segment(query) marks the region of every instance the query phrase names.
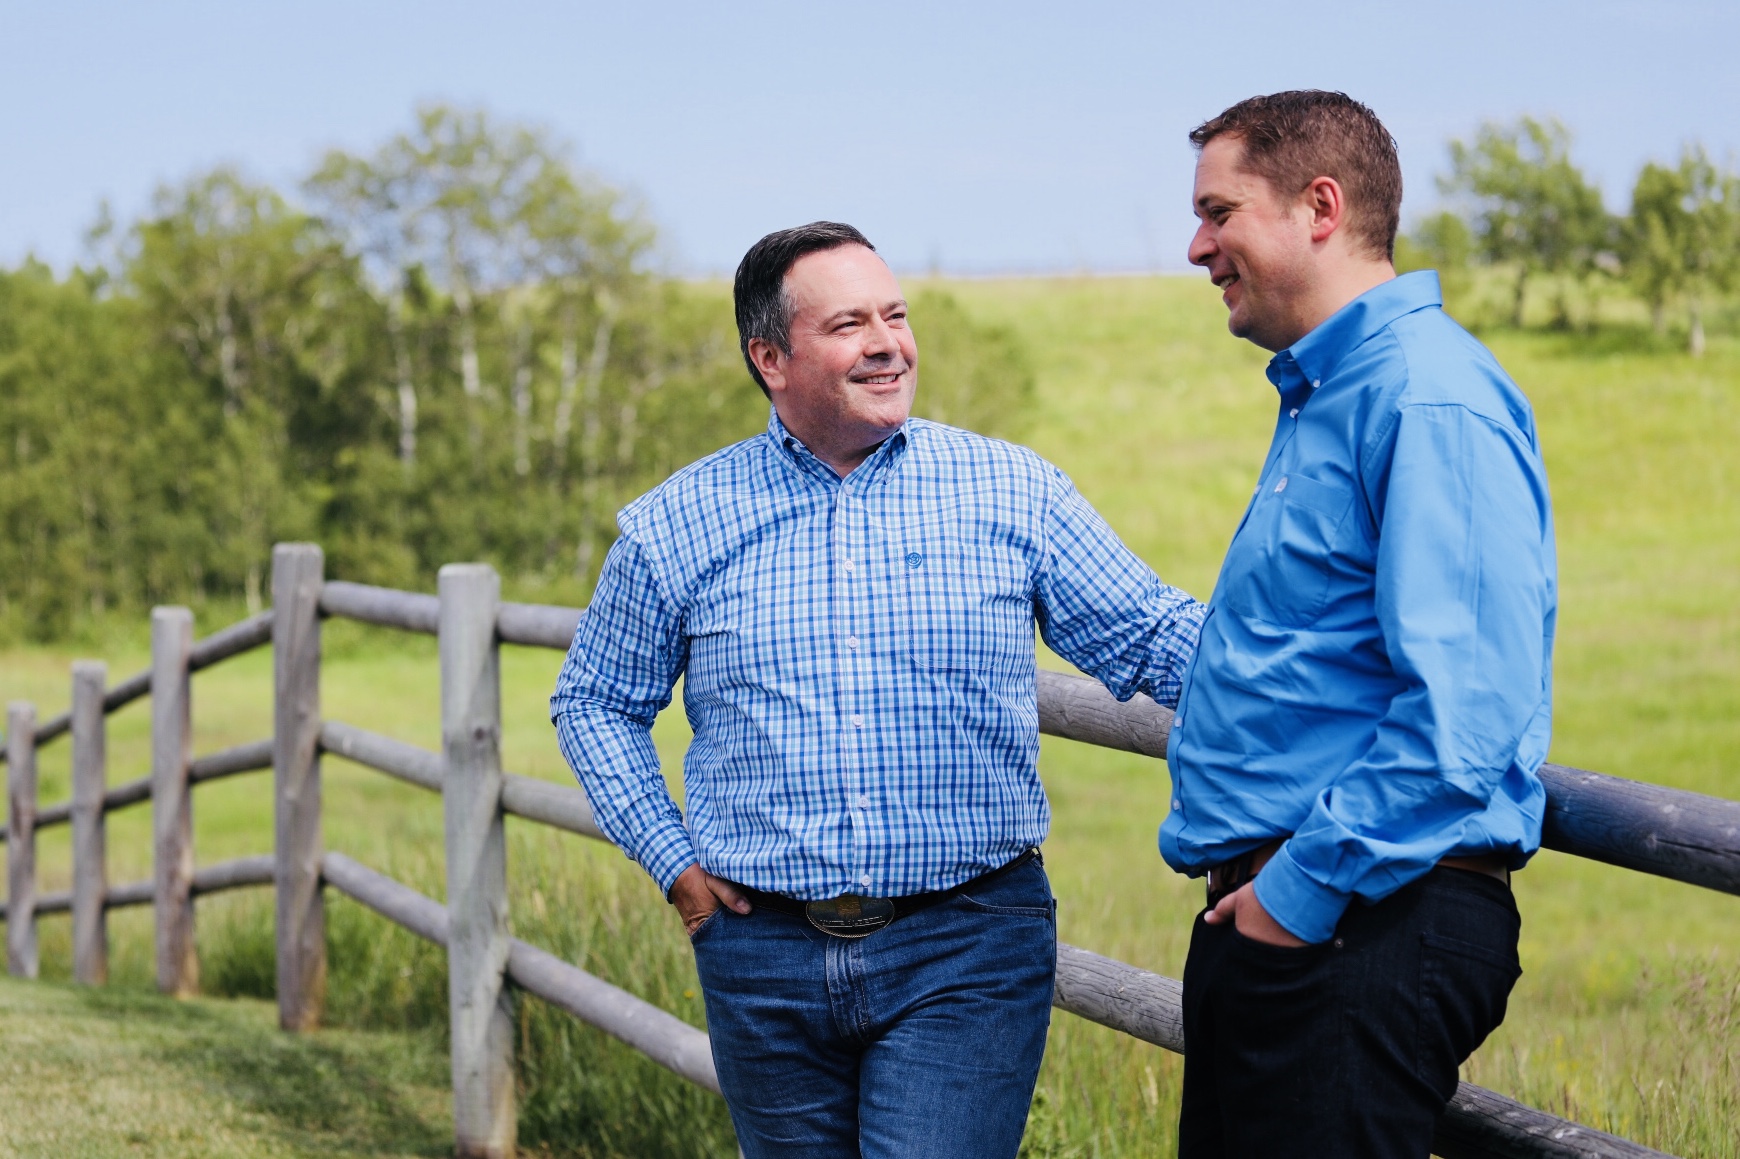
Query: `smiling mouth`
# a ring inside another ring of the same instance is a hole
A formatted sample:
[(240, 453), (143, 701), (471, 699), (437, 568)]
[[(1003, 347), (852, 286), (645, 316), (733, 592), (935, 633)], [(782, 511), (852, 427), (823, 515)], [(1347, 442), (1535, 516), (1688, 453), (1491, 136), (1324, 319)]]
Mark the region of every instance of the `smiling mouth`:
[(1224, 292), (1239, 281), (1239, 276), (1236, 272), (1224, 275), (1213, 279), (1213, 284)]
[(900, 378), (901, 374), (883, 374), (879, 375), (864, 376), (853, 379), (856, 383), (869, 385), (887, 385), (896, 383)]

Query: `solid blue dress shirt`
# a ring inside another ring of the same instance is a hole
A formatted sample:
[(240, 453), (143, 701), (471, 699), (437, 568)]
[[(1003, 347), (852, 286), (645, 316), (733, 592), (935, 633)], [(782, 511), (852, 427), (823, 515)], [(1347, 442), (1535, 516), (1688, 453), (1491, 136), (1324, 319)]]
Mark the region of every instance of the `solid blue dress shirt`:
[(1548, 749), (1557, 570), (1547, 482), (1530, 404), (1490, 353), (1443, 312), (1436, 273), (1420, 271), (1370, 289), (1271, 361), (1267, 374), (1281, 396), (1277, 428), (1252, 499), (1228, 550), (1184, 685), (1169, 750), (1174, 800), (1159, 835), (1162, 854), (1173, 868), (1194, 874), (1277, 838), (1287, 839), (1257, 879), (1256, 896), (1281, 926), (1310, 943), (1328, 939), (1350, 901), (1376, 902), (1425, 873), (1443, 856), (1499, 853), (1517, 868), (1539, 847), (1545, 795), (1537, 773)]
[[(666, 890), (690, 864), (752, 887), (809, 900), (853, 893), (892, 897), (948, 888), (1003, 864), (1046, 838), (1050, 813), (1038, 775), (1035, 625), (1055, 651), (1126, 699), (1139, 691), (1173, 705), (1204, 609), (1135, 557), (1060, 471), (1027, 449), (914, 418), (843, 479), (787, 432), (775, 415), (766, 432), (693, 464), (624, 509), (593, 600), (581, 620), (550, 706), (561, 748), (590, 798), (600, 827)], [(669, 795), (649, 731), (680, 675), (693, 739), (683, 766), (686, 812)]]

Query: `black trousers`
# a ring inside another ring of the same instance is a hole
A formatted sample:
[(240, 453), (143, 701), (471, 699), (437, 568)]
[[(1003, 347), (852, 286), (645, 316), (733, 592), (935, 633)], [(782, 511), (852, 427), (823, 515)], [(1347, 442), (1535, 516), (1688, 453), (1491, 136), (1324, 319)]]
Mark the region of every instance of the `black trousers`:
[(1250, 941), (1230, 926), (1196, 921), (1182, 985), (1186, 1052), (1178, 1155), (1189, 1159), (1426, 1159), (1435, 1124), (1457, 1087), (1459, 1066), (1503, 1020), (1509, 994), (1521, 972), (1517, 952), (1520, 919), (1508, 885), (1484, 875), (1440, 866), (1377, 905), (1351, 904), (1330, 942), (1296, 949)]

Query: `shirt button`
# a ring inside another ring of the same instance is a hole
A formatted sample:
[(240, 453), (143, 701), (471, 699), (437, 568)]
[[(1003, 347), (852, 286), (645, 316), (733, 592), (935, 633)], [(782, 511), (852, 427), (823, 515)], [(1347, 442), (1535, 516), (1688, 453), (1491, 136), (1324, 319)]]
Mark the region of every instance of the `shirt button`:
[(846, 643), (849, 648), (854, 649), (858, 648), (859, 640), (855, 635), (849, 635), (846, 639)]
[(1320, 387), (1321, 383), (1320, 379), (1313, 379), (1311, 383), (1312, 388), (1316, 389)]
[(843, 565), (846, 572), (851, 573), (854, 569), (854, 562), (849, 556), (843, 560)]
[(869, 874), (863, 874), (859, 880), (860, 884), (866, 887), (871, 886), (872, 879)]
[(864, 724), (864, 717), (859, 714), (852, 714), (851, 721), (854, 726), (861, 729)]
[(859, 809), (864, 810), (868, 810), (871, 806), (870, 800), (867, 796), (861, 795), (857, 798), (856, 804)]
[(1294, 408), (1289, 411), (1290, 417), (1297, 418), (1300, 412), (1298, 408)]
[(1174, 811), (1180, 811), (1182, 807), (1181, 802), (1177, 800), (1173, 800), (1171, 803), (1171, 809)]

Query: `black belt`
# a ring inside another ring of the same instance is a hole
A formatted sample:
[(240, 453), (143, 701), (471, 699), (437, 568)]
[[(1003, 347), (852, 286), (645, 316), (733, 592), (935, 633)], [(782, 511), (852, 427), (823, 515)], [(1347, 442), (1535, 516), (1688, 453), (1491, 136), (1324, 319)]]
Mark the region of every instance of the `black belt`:
[(887, 898), (848, 894), (831, 899), (808, 902), (732, 883), (747, 896), (753, 906), (804, 919), (817, 929), (836, 937), (860, 938), (881, 930), (897, 919), (923, 910), (971, 889), (988, 883), (1030, 862), (1044, 863), (1040, 851), (1033, 847), (1003, 866), (944, 890)]

